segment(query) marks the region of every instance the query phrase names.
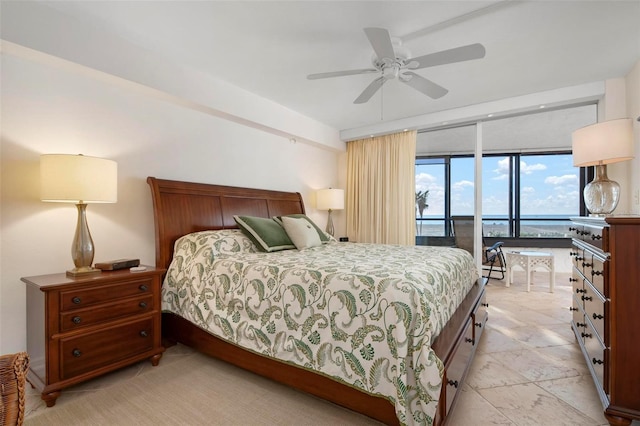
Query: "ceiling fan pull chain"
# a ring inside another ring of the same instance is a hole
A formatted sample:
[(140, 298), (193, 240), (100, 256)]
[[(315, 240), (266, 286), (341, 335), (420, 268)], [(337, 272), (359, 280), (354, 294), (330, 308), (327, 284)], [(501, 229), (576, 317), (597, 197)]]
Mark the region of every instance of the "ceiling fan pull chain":
[(381, 88), (380, 92), (381, 94), (381, 113), (380, 120), (383, 121), (384, 121), (383, 115), (384, 101), (384, 85), (382, 85)]

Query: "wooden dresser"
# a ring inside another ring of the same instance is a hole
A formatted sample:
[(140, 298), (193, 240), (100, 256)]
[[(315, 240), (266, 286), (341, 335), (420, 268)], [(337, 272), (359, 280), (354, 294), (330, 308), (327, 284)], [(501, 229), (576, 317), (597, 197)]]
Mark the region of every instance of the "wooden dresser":
[(64, 273), (21, 278), (27, 285), (27, 350), (32, 362), (26, 379), (41, 392), (42, 398), (49, 407), (53, 406), (62, 389), (144, 359), (149, 358), (154, 366), (158, 364), (164, 350), (161, 344), (161, 308), (160, 301), (161, 278), (165, 270), (147, 266), (146, 271), (132, 272), (127, 269), (102, 273), (85, 277), (68, 277)]
[(634, 418), (640, 420), (640, 216), (596, 218), (588, 217), (572, 218), (571, 230), (573, 239), (571, 252), (573, 267), (572, 282), (573, 286), (572, 327), (587, 362), (604, 408), (604, 414), (611, 425), (629, 425)]

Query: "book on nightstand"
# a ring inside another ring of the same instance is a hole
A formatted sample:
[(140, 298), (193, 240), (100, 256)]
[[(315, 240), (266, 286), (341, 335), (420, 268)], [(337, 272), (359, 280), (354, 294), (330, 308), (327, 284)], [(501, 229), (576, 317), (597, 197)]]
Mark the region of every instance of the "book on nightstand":
[(139, 259), (128, 259), (120, 259), (104, 262), (100, 262), (95, 264), (95, 268), (106, 271), (118, 270), (123, 269), (139, 266), (140, 262)]

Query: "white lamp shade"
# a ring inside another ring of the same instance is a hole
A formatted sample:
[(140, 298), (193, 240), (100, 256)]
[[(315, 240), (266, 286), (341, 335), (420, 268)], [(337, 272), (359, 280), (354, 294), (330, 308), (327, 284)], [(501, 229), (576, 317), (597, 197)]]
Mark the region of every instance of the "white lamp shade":
[(588, 126), (577, 130), (573, 132), (572, 139), (573, 165), (582, 167), (607, 164), (629, 160), (634, 157), (634, 149), (632, 127), (632, 120), (627, 118), (608, 121)]
[(93, 157), (80, 155), (54, 154), (49, 154), (40, 156), (41, 192), (41, 200), (52, 202), (93, 203), (117, 203), (117, 165), (115, 161)]
[(338, 189), (328, 188), (330, 189), (324, 189), (317, 191), (317, 209), (322, 210), (339, 210), (344, 209), (344, 190)]

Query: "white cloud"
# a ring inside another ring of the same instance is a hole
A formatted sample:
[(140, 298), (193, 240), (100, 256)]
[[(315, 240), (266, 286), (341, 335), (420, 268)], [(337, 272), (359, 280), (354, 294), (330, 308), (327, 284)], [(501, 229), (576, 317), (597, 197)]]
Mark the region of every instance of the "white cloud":
[(522, 187), (521, 193), (525, 194), (529, 194), (534, 193), (536, 192), (535, 188), (531, 187), (524, 187), (523, 189)]
[(437, 180), (433, 175), (426, 173), (418, 173), (415, 178), (416, 186), (416, 191), (420, 191), (429, 190), (431, 191), (435, 184), (436, 184)]
[(493, 170), (497, 175), (497, 176), (491, 179), (495, 180), (501, 180), (508, 179), (509, 175), (509, 166), (510, 162), (508, 157), (506, 157), (498, 161), (498, 168)]
[(521, 173), (526, 174), (531, 174), (535, 171), (546, 170), (547, 166), (544, 164), (539, 163), (531, 165), (527, 165), (525, 161), (521, 161), (520, 164), (520, 169)]
[(572, 184), (578, 182), (578, 176), (574, 174), (570, 175), (556, 176), (550, 176), (546, 178), (544, 182), (547, 184), (556, 185), (561, 185), (570, 183)]
[(466, 188), (472, 188), (474, 187), (474, 183), (470, 181), (466, 180), (461, 180), (463, 181), (459, 181), (452, 184), (452, 189), (460, 191), (465, 189)]

